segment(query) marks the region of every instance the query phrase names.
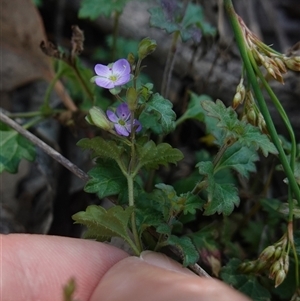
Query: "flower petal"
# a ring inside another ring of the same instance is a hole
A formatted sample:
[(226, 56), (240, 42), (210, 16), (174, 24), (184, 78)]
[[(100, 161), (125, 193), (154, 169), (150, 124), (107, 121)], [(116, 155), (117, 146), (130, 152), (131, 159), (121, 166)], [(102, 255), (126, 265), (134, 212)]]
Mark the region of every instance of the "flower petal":
[(125, 136), (129, 136), (129, 132), (126, 130), (125, 126), (123, 126), (119, 124), (115, 124), (114, 126), (116, 131), (119, 135)]
[(130, 74), (130, 66), (129, 62), (125, 59), (119, 59), (113, 64), (112, 69), (112, 73), (118, 75), (120, 75), (122, 77), (124, 75)]
[(123, 75), (118, 77), (118, 78), (114, 83), (115, 86), (120, 86), (125, 84), (129, 82), (130, 80), (130, 74), (125, 74)]
[(100, 64), (96, 64), (94, 68), (95, 72), (97, 75), (102, 76), (107, 78), (112, 75), (112, 70), (107, 66)]
[(137, 132), (141, 131), (142, 127), (141, 122), (136, 119), (135, 118), (133, 124), (136, 129), (134, 130)]
[(108, 118), (111, 122), (117, 123), (119, 119), (113, 111), (109, 110), (108, 111), (107, 109), (106, 114)]
[(109, 89), (114, 88), (114, 84), (110, 79), (102, 77), (98, 76), (100, 77), (95, 78), (95, 81), (96, 85), (97, 85), (104, 88)]
[[(135, 131), (137, 132), (141, 131), (142, 127), (141, 123), (136, 119), (134, 119), (133, 124), (134, 128), (135, 126)], [(126, 122), (125, 127), (128, 132), (131, 133), (132, 128), (131, 127), (130, 120)]]
[(123, 103), (119, 105), (116, 110), (116, 115), (121, 119), (125, 121), (127, 121), (129, 119), (131, 114), (127, 104), (125, 103)]

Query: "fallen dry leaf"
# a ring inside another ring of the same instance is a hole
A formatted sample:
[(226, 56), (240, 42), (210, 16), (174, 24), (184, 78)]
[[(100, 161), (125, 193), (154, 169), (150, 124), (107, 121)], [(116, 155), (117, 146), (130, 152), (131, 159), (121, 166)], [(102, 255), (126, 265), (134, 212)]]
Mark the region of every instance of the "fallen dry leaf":
[[(54, 78), (54, 72), (51, 59), (42, 52), (40, 48), (40, 43), (47, 40), (46, 34), (44, 28), (43, 22), (38, 11), (31, 0), (0, 0), (0, 17), (1, 39), (0, 49), (2, 64), (0, 65), (1, 91), (11, 91), (16, 88), (35, 80), (43, 79), (49, 82)], [(58, 94), (67, 108), (72, 111), (76, 111), (76, 107), (65, 90), (61, 82), (57, 82), (55, 89)]]

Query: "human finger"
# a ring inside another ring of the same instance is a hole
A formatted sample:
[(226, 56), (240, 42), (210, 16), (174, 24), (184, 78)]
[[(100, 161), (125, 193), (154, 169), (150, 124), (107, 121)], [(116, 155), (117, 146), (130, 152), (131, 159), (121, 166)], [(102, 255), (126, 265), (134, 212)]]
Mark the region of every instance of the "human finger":
[(175, 262), (161, 254), (148, 253), (140, 258), (134, 257), (129, 257), (120, 261), (109, 270), (104, 276), (94, 292), (90, 301), (133, 301), (137, 300), (150, 301), (212, 301), (216, 300), (225, 301), (250, 301), (250, 299), (220, 281), (197, 276), (188, 270), (184, 269)]
[(103, 276), (114, 264), (128, 256), (125, 252), (109, 245), (93, 241), (72, 238), (52, 236), (23, 234), (11, 234), (9, 235), (1, 235), (0, 240), (1, 252), (0, 256), (1, 262), (1, 279), (0, 284), (1, 300), (6, 301), (33, 301), (42, 300), (44, 301), (63, 300), (63, 287), (72, 277), (75, 278), (77, 286), (75, 298), (82, 301), (88, 301), (91, 295)]

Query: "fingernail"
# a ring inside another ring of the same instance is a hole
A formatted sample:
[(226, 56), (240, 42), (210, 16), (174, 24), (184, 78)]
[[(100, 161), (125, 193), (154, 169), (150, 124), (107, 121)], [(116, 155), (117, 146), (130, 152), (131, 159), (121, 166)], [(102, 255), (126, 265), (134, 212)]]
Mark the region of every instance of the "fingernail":
[(140, 254), (140, 258), (144, 261), (152, 265), (160, 267), (169, 270), (174, 271), (185, 274), (194, 275), (195, 275), (193, 272), (186, 268), (185, 268), (179, 263), (173, 260), (164, 254), (151, 251), (144, 251)]

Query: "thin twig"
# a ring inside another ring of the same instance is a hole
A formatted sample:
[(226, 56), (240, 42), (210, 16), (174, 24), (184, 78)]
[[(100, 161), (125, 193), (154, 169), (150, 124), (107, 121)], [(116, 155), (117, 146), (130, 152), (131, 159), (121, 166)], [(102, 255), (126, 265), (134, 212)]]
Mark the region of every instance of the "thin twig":
[(17, 123), (1, 112), (0, 113), (0, 120), (12, 128), (30, 141), (35, 145), (40, 148), (46, 153), (54, 159), (73, 173), (78, 177), (85, 182), (87, 182), (89, 178), (89, 176), (83, 171), (67, 159), (61, 155), (61, 154), (45, 143), (37, 137), (30, 132), (25, 129)]
[[(187, 267), (193, 271), (193, 272), (202, 277), (211, 278), (211, 277), (201, 266), (196, 263), (191, 265), (190, 265)], [(180, 258), (183, 259), (183, 254), (181, 250), (176, 247), (168, 245), (167, 248), (174, 254)]]

